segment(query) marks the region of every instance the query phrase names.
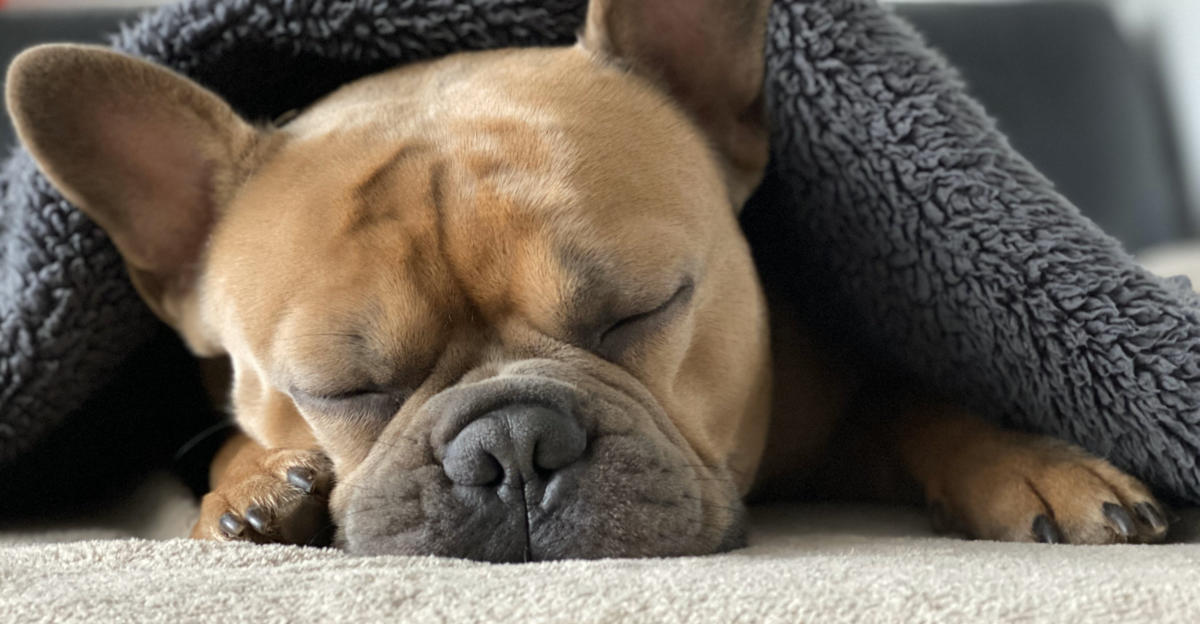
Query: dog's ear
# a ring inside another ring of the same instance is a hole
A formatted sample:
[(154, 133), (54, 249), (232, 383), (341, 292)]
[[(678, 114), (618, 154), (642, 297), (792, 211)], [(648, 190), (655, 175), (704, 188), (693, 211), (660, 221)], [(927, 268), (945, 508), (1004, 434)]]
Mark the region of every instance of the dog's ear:
[(183, 330), (208, 235), (235, 185), (248, 171), (261, 135), (217, 96), (184, 77), (158, 66), (99, 47), (71, 45), (44, 45), (19, 54), (9, 69), (6, 100), (19, 136), (47, 176), (63, 194), (107, 232), (123, 256), (134, 281), (152, 308), (165, 320)]
[(629, 65), (637, 73), (661, 84), (692, 116), (724, 159), (728, 168), (731, 191), (738, 209), (760, 180), (768, 155), (768, 130), (762, 94), (764, 75), (764, 42), (769, 0), (590, 0), (582, 42), (585, 47)]

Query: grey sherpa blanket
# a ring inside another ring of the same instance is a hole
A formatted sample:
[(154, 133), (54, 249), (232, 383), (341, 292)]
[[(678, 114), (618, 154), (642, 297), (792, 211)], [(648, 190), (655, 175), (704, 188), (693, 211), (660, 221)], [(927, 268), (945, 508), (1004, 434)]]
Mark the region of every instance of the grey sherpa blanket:
[[(795, 295), (831, 331), (842, 332), (883, 361), (900, 366), (936, 388), (1006, 422), (1073, 440), (1179, 498), (1200, 503), (1200, 300), (1184, 285), (1154, 278), (1055, 191), (1050, 183), (1011, 148), (954, 73), (907, 24), (869, 0), (778, 0), (770, 13), (767, 89), (773, 124), (773, 162), (766, 182), (745, 213), (747, 229), (770, 283)], [(570, 43), (582, 18), (585, 0), (192, 0), (147, 14), (115, 38), (115, 47), (177, 69), (222, 94), (250, 118), (268, 118), (306, 103), (339, 84), (388, 66), (465, 49)], [(50, 187), (20, 151), (0, 170), (0, 462), (16, 457), (99, 390), (156, 327), (124, 278), (119, 260), (103, 235)]]

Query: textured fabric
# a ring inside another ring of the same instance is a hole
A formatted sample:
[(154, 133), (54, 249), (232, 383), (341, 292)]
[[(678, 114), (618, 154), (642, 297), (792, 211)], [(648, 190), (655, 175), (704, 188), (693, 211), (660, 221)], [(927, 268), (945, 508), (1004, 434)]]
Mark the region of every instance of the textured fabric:
[[(1077, 441), (1177, 497), (1200, 502), (1200, 477), (1195, 460), (1200, 442), (1200, 321), (1196, 297), (1187, 288), (1152, 277), (1058, 194), (1025, 160), (1011, 150), (953, 73), (905, 24), (869, 0), (777, 1), (769, 27), (767, 92), (774, 127), (772, 171), (746, 213), (747, 226), (766, 273), (833, 324), (872, 352), (1000, 420)], [(123, 32), (115, 46), (182, 71), (225, 96), (251, 118), (268, 118), (305, 103), (342, 82), (391, 65), (464, 49), (570, 42), (581, 19), (584, 0), (428, 0), (422, 1), (198, 0), (158, 10)], [(104, 238), (34, 174), (25, 154), (17, 154), (4, 170), (0, 278), (0, 460), (15, 455), (99, 388), (114, 365), (131, 353), (153, 324), (124, 281), (116, 257)]]
[(160, 479), (122, 504), (122, 511), (35, 533), (0, 530), (0, 622), (172, 622), (240, 621), (257, 622), (480, 622), (490, 624), (649, 622), (714, 623), (887, 622), (1192, 623), (1200, 620), (1200, 544), (1084, 546), (974, 542), (930, 535), (924, 515), (916, 510), (869, 506), (814, 505), (752, 509), (748, 549), (700, 558), (488, 564), (432, 557), (353, 558), (338, 551), (183, 540), (149, 541), (129, 536), (161, 538), (184, 531), (195, 506), (178, 485)]
[(1200, 501), (1200, 319), (1197, 299), (1186, 279), (1167, 281), (1150, 274), (1054, 190), (1052, 184), (1014, 151), (958, 79), (906, 24), (865, 1), (779, 2), (771, 12), (767, 93), (775, 124), (773, 174), (750, 211), (763, 264), (789, 270), (783, 282), (801, 299), (822, 292), (822, 306), (843, 332), (952, 397), (1009, 424), (1071, 440), (1190, 502)]
[(1162, 105), (1163, 92), (1155, 86), (1156, 67), (1146, 62), (1137, 42), (1126, 35), (1109, 3), (1059, 1), (1023, 2), (941, 2), (907, 2), (895, 5), (895, 10), (915, 25), (928, 42), (949, 58), (969, 86), (971, 94), (985, 104), (1013, 145), (1089, 218), (1135, 253), (1149, 246), (1190, 234), (1189, 208), (1175, 154), (1176, 117)]
[(113, 369), (156, 332), (153, 317), (141, 302), (125, 274), (120, 258), (103, 232), (59, 196), (24, 153), (18, 153), (0, 169), (0, 463), (10, 460), (111, 380)]

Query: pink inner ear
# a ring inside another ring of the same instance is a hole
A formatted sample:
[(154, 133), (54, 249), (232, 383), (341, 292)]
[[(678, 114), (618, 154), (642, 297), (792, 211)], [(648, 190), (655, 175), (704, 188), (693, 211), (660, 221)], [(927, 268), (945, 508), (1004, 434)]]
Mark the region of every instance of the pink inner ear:
[[(612, 0), (609, 7), (608, 28), (616, 46), (615, 53), (635, 59), (644, 71), (661, 80), (674, 96), (701, 119), (711, 114), (724, 115), (733, 114), (736, 107), (748, 104), (751, 99), (740, 92), (747, 77), (737, 75), (742, 71), (748, 42), (745, 24), (738, 23), (738, 2), (717, 0)], [(747, 2), (744, 11), (754, 11), (754, 3)]]
[(716, 47), (720, 43), (712, 40), (713, 29), (706, 22), (706, 15), (703, 9), (706, 3), (686, 0), (664, 1), (642, 0), (643, 41), (661, 56), (697, 61), (706, 53), (707, 46)]
[(213, 189), (214, 163), (206, 157), (201, 141), (209, 139), (195, 121), (184, 116), (142, 110), (143, 118), (130, 111), (116, 111), (109, 115), (99, 115), (96, 154), (110, 163), (108, 167), (95, 167), (96, 171), (110, 171), (112, 179), (96, 183), (115, 186), (107, 195), (122, 204), (110, 207), (118, 222), (104, 225), (129, 261), (140, 268), (159, 274), (175, 273), (197, 260), (213, 221)]

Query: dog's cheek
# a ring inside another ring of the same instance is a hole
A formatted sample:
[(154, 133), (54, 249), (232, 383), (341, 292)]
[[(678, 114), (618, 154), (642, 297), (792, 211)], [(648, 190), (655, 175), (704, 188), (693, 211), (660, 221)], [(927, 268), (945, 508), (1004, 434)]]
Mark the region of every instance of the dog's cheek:
[(355, 422), (333, 415), (302, 410), (305, 419), (309, 424), (322, 447), (333, 462), (337, 475), (348, 475), (353, 473), (367, 460), (373, 445), (384, 429), (384, 422), (376, 423)]
[(349, 498), (349, 493), (355, 486), (353, 480), (339, 478), (331, 493), (329, 501), (330, 515), (335, 525), (341, 527), (350, 503)]
[(358, 440), (366, 450), (355, 451), (355, 455), (335, 464), (338, 481), (330, 497), (330, 514), (342, 538), (349, 529), (357, 536), (389, 534), (420, 524), (423, 515), (419, 505), (412, 505), (411, 501), (420, 501), (426, 483), (444, 478), (440, 464), (436, 464), (429, 446), (420, 442), (421, 437), (412, 435), (400, 427), (404, 422), (391, 423), (397, 430), (385, 428), (383, 433), (368, 441)]

